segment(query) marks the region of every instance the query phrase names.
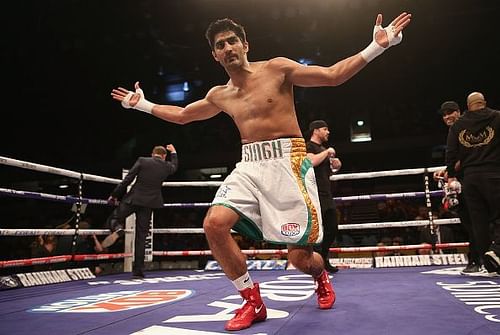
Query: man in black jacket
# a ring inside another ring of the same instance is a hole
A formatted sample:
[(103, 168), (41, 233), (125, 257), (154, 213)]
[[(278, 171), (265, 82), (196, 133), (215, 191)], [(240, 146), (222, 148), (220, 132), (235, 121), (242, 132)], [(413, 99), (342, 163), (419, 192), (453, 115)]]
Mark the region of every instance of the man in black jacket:
[[(446, 160), (447, 164), (448, 182), (450, 183), (456, 180), (456, 173), (455, 165), (459, 161), (464, 174), (463, 183), (463, 188), (473, 226), (479, 253), (484, 256), (485, 266), (490, 273), (496, 272), (500, 274), (500, 111), (493, 110), (487, 107), (483, 94), (474, 91), (467, 98), (468, 111), (451, 126), (448, 134)], [(490, 231), (489, 223), (493, 223), (493, 237)]]
[[(176, 172), (178, 165), (178, 160), (175, 148), (171, 143), (165, 147), (161, 146), (154, 147), (152, 152), (151, 157), (139, 157), (135, 163), (121, 183), (112, 192), (108, 200), (110, 203), (117, 204), (119, 199), (121, 199), (119, 205), (113, 212), (110, 218), (109, 223), (110, 227), (114, 232), (105, 239), (102, 243), (103, 247), (108, 247), (114, 243), (119, 237), (123, 236), (124, 220), (134, 212), (136, 216), (136, 229), (134, 249), (134, 254), (133, 277), (144, 278), (143, 272), (145, 249), (145, 243), (150, 224), (151, 215), (154, 208), (163, 208), (163, 199), (161, 190), (163, 181), (170, 175)], [(127, 188), (136, 177), (136, 181), (128, 193)], [(166, 162), (167, 151), (170, 151), (170, 160)]]

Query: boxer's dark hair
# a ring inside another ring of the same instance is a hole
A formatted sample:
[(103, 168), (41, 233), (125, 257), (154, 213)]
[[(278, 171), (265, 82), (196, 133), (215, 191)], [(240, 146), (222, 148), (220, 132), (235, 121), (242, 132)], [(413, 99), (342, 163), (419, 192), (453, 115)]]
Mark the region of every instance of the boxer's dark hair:
[(246, 35), (245, 30), (243, 26), (228, 18), (219, 19), (211, 23), (207, 29), (205, 35), (212, 50), (214, 50), (214, 43), (215, 43), (214, 39), (217, 34), (222, 32), (231, 31), (235, 33), (237, 37), (241, 40), (242, 44), (246, 42)]

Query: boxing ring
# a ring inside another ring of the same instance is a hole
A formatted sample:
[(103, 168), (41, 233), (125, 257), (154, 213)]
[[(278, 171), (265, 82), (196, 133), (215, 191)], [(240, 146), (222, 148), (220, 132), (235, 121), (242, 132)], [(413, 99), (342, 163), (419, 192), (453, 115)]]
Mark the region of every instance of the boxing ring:
[[(470, 277), (459, 274), (468, 261), (463, 253), (443, 254), (442, 249), (466, 250), (467, 242), (440, 243), (439, 226), (459, 223), (458, 219), (434, 219), (431, 207), (431, 197), (443, 196), (442, 190), (430, 191), (427, 174), (442, 167), (333, 175), (332, 180), (347, 180), (423, 174), (425, 191), (338, 197), (337, 201), (377, 200), (411, 198), (424, 198), (430, 213), (428, 220), (342, 224), (339, 231), (407, 227), (428, 227), (436, 238), (432, 244), (330, 248), (340, 256), (330, 261), (342, 269), (332, 279), (338, 298), (332, 310), (318, 310), (312, 280), (286, 264), (286, 249), (242, 250), (250, 257), (248, 265), (253, 279), (260, 283), (261, 291), (268, 308), (268, 320), (233, 334), (420, 334), (500, 334), (500, 279), (496, 277)], [(67, 334), (175, 334), (183, 335), (224, 334), (223, 325), (241, 305), (241, 299), (215, 262), (209, 260), (203, 269), (147, 271), (144, 279), (130, 279), (130, 266), (133, 253), (133, 221), (127, 223), (124, 251), (119, 253), (71, 254), (40, 258), (0, 260), (0, 270), (4, 271), (0, 279), (0, 334), (51, 334), (58, 331)], [(107, 206), (106, 200), (83, 198), (83, 181), (117, 184), (120, 180), (87, 174), (8, 158), (0, 156), (0, 164), (74, 178), (79, 181), (78, 196), (67, 196), (0, 188), (0, 196), (75, 204), (75, 226), (71, 229), (0, 229), (0, 237), (30, 237), (47, 234), (72, 237), (73, 247), (79, 236), (110, 234), (108, 229), (79, 229), (82, 206)], [(210, 251), (194, 247), (190, 250), (154, 250), (151, 237), (146, 259), (176, 257), (210, 257)], [(123, 261), (125, 272), (96, 276), (86, 267), (77, 265), (81, 262), (103, 261)], [(57, 263), (71, 267), (52, 271), (8, 273), (8, 270)], [(202, 228), (152, 228), (152, 234), (203, 234)], [(166, 187), (195, 187), (218, 186), (220, 182), (165, 182)], [(179, 208), (191, 207), (206, 208), (209, 203), (167, 203), (164, 207)], [(376, 255), (376, 253), (399, 252), (400, 256)], [(271, 259), (258, 260), (260, 255), (272, 255)], [(416, 250), (427, 250), (422, 254), (416, 254)], [(362, 257), (342, 257), (351, 254)]]

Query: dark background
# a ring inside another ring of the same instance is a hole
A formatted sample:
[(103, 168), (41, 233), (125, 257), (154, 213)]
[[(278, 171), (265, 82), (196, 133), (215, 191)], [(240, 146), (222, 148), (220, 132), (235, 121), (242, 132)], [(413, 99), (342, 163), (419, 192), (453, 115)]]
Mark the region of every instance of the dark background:
[[(436, 111), (444, 100), (456, 100), (464, 109), (466, 96), (475, 89), (484, 93), (491, 107), (500, 107), (498, 93), (500, 42), (497, 19), (500, 14), (500, 1), (372, 0), (188, 0), (150, 1), (41, 0), (11, 2), (3, 5), (2, 64), (3, 81), (1, 146), (0, 155), (26, 161), (111, 177), (120, 178), (121, 167), (130, 167), (138, 156), (148, 155), (153, 145), (174, 143), (179, 153), (181, 169), (172, 179), (185, 180), (194, 179), (191, 170), (210, 167), (227, 167), (230, 172), (239, 158), (239, 135), (230, 118), (223, 113), (213, 119), (182, 126), (168, 123), (137, 111), (124, 109), (110, 97), (111, 89), (118, 86), (132, 88), (134, 81), (140, 81), (148, 99), (157, 103), (169, 103), (165, 93), (171, 85), (182, 85), (186, 80), (190, 87), (185, 100), (174, 104), (184, 105), (204, 96), (210, 87), (227, 82), (227, 74), (213, 59), (204, 36), (205, 29), (213, 19), (229, 16), (246, 26), (250, 48), (249, 57), (251, 61), (283, 56), (293, 59), (307, 58), (320, 65), (330, 65), (363, 49), (370, 41), (376, 13), (384, 13), (384, 27), (403, 10), (413, 14), (412, 24), (404, 31), (403, 43), (390, 49), (350, 81), (338, 87), (296, 89), (296, 104), (299, 121), (304, 131), (310, 121), (321, 117), (328, 122), (333, 132), (330, 139), (343, 163), (343, 172), (353, 172), (441, 165), (443, 161), (439, 146), (444, 144), (447, 130)], [(0, 187), (47, 191), (39, 181), (50, 177), (40, 173), (21, 172), (14, 168), (1, 166)], [(350, 124), (360, 117), (370, 121), (373, 141), (368, 143), (350, 143)], [(27, 182), (36, 180), (37, 188)]]

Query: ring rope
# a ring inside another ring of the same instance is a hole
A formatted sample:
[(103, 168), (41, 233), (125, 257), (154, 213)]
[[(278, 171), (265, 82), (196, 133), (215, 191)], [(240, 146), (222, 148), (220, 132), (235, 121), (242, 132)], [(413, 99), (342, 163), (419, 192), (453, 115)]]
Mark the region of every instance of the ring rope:
[[(48, 235), (67, 236), (71, 236), (75, 234), (75, 229), (0, 229), (0, 236), (29, 236)], [(112, 232), (108, 229), (79, 229), (79, 235), (83, 236), (94, 235), (107, 235)]]
[[(369, 223), (353, 224), (347, 224), (339, 225), (339, 230), (362, 229), (392, 228), (403, 227), (408, 227), (429, 226), (429, 220), (414, 220), (412, 221), (406, 221), (384, 222)], [(434, 224), (442, 225), (451, 224), (456, 224), (460, 223), (460, 218), (451, 218), (449, 219), (438, 219), (434, 220)]]
[[(68, 255), (64, 255), (38, 258), (0, 261), (0, 268), (38, 265), (47, 264), (59, 263), (71, 261), (83, 261), (104, 260), (117, 259), (127, 257), (131, 257), (132, 253), (119, 253), (115, 254), (90, 254)], [(410, 250), (424, 250), (445, 249), (465, 247), (469, 246), (469, 242), (459, 242), (457, 243), (441, 243), (434, 246), (430, 244), (387, 246), (351, 247), (338, 247), (330, 248), (329, 251), (339, 253), (374, 252)], [(154, 256), (207, 256), (212, 254), (210, 250), (186, 250), (182, 251), (153, 251)], [(242, 250), (242, 253), (249, 255), (259, 255), (263, 254), (280, 255), (284, 255), (288, 254), (288, 249), (271, 249), (251, 250)]]
[[(347, 180), (364, 179), (380, 177), (397, 176), (423, 174), (427, 172), (432, 172), (441, 170), (445, 168), (445, 166), (441, 166), (437, 167), (405, 169), (355, 173), (333, 175), (330, 177), (330, 181)], [(0, 164), (12, 166), (49, 173), (61, 175), (77, 179), (81, 176), (79, 172), (33, 163), (0, 156)], [(177, 187), (192, 186), (196, 187), (211, 186), (219, 186), (223, 183), (220, 181), (197, 181), (195, 182), (166, 182), (162, 184), (165, 186)], [(122, 181), (119, 179), (105, 177), (84, 173), (83, 176), (84, 180), (117, 184)]]
[(129, 253), (118, 253), (114, 254), (88, 254), (66, 255), (54, 256), (37, 258), (2, 261), (0, 261), (0, 268), (28, 266), (59, 263), (73, 261), (79, 261), (102, 260), (118, 259), (126, 257), (130, 257), (133, 255)]
[[(60, 168), (14, 159), (2, 156), (0, 156), (0, 164), (6, 165), (42, 172), (54, 174), (68, 177), (78, 179), (83, 175), (83, 179), (89, 181), (101, 182), (113, 184), (118, 184), (122, 181), (119, 179), (99, 176), (91, 174), (82, 173)], [(222, 181), (210, 181), (206, 182), (164, 182), (162, 186), (180, 187), (184, 187), (188, 186), (193, 187), (204, 187), (208, 186), (217, 187), (221, 185)]]
[[(391, 199), (414, 198), (420, 198), (425, 196), (427, 192), (406, 192), (402, 193), (398, 193), (378, 194), (364, 195), (354, 196), (334, 197), (333, 199), (336, 201), (343, 201), (366, 200), (382, 200)], [(434, 191), (429, 191), (430, 196), (440, 196), (444, 195), (444, 190), (438, 190)]]
[(0, 268), (12, 267), (23, 266), (28, 266), (46, 264), (51, 264), (58, 263), (67, 262), (71, 260), (71, 255), (62, 255), (60, 256), (55, 256), (38, 258), (28, 259), (11, 260), (5, 261), (0, 261)]
[(429, 172), (433, 172), (441, 170), (446, 168), (446, 166), (438, 166), (440, 167), (422, 168), (405, 169), (397, 170), (391, 170), (371, 172), (352, 173), (346, 174), (342, 174), (332, 175), (330, 178), (331, 181), (348, 180), (363, 179), (367, 179), (381, 177), (412, 175), (423, 174)]
[[(348, 224), (343, 224), (338, 226), (338, 230), (374, 229), (381, 228), (388, 228), (411, 227), (424, 226), (428, 225), (428, 220), (415, 220), (413, 221), (378, 222), (374, 223)], [(73, 235), (76, 231), (73, 229), (0, 229), (0, 236), (33, 236), (49, 234), (52, 235)], [(180, 234), (193, 234), (204, 233), (203, 228), (155, 228), (152, 233), (161, 234), (167, 234), (171, 233)], [(80, 229), (79, 234), (83, 236), (92, 235), (107, 235), (111, 233), (110, 229)], [(440, 219), (434, 220), (435, 224), (439, 225), (456, 224), (460, 223), (459, 218), (452, 218), (448, 219)], [(132, 232), (132, 230), (125, 230), (125, 232)]]
[[(428, 226), (428, 220), (415, 220), (413, 221), (407, 221), (385, 222), (370, 223), (352, 224), (343, 224), (338, 226), (338, 230), (372, 229), (381, 228), (413, 227), (422, 226)], [(187, 234), (204, 233), (203, 228), (155, 228), (152, 233), (165, 234), (170, 233)], [(435, 223), (441, 225), (452, 224), (456, 224), (460, 223), (459, 218), (451, 218), (449, 219), (439, 219), (435, 220)], [(2, 230), (0, 228), (0, 235)]]
[[(28, 191), (21, 191), (3, 188), (0, 188), (0, 194), (10, 195), (14, 197), (35, 199), (52, 201), (70, 203), (75, 203), (78, 201), (78, 197), (70, 196), (64, 196), (45, 193), (34, 192)], [(105, 200), (100, 199), (96, 199), (82, 198), (81, 201), (86, 204), (96, 204), (109, 205), (109, 203)]]
[(197, 208), (204, 207), (210, 207), (212, 203), (210, 202), (201, 202), (199, 203), (164, 203), (163, 206), (165, 208), (170, 208), (189, 207)]
[[(0, 188), (0, 194), (10, 195), (15, 197), (54, 201), (69, 203), (77, 203), (80, 197), (69, 196), (65, 196), (27, 191), (21, 191), (3, 188)], [(420, 198), (426, 196), (426, 192), (406, 192), (402, 193), (375, 194), (352, 196), (334, 197), (333, 199), (338, 202), (362, 200), (382, 200), (391, 199), (414, 198)], [(185, 207), (189, 208), (198, 207), (207, 207), (211, 206), (211, 202), (194, 202), (192, 203), (166, 203), (162, 206), (166, 208), (175, 207)], [(81, 198), (82, 203), (89, 204), (109, 205), (108, 200), (101, 199)], [(436, 190), (434, 191), (429, 191), (430, 197), (444, 196), (444, 190)]]
[[(430, 244), (420, 244), (416, 245), (383, 246), (353, 247), (338, 247), (330, 248), (329, 251), (339, 253), (375, 252), (388, 251), (413, 250), (418, 250), (422, 249), (427, 250), (432, 250), (434, 246)], [(210, 250), (185, 250), (183, 251), (153, 251), (153, 256), (197, 256), (210, 255), (212, 254)], [(242, 253), (249, 255), (270, 254), (279, 255), (284, 255), (288, 253), (288, 249), (265, 249), (257, 250), (251, 249), (249, 250), (242, 250)], [(434, 249), (446, 249), (464, 247), (468, 247), (470, 242), (458, 242), (456, 243), (444, 243), (436, 244)]]
[(185, 182), (164, 182), (163, 181), (162, 186), (175, 187), (207, 187), (205, 186), (212, 187), (218, 187), (222, 185), (222, 181), (187, 181)]
[(99, 176), (90, 174), (83, 174), (79, 172), (39, 164), (23, 161), (0, 156), (0, 164), (8, 165), (36, 171), (49, 173), (79, 179), (82, 174), (84, 180), (117, 184), (121, 183), (121, 180), (112, 178), (104, 177)]

